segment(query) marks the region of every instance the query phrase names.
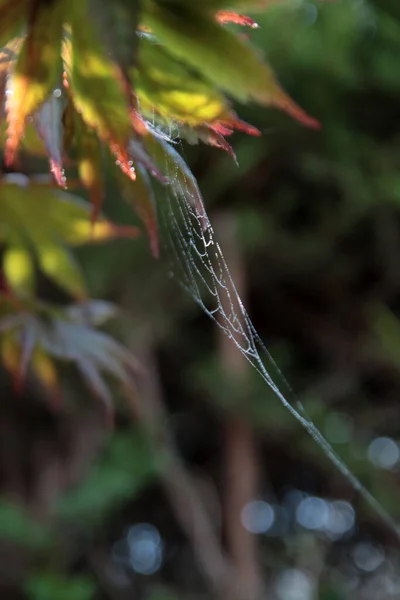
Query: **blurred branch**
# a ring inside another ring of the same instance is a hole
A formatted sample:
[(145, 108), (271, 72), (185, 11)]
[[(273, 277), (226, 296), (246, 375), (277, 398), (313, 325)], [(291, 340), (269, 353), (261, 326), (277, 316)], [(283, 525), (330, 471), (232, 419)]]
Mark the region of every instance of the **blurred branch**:
[(147, 368), (142, 378), (140, 399), (135, 398), (134, 410), (135, 416), (140, 422), (146, 432), (157, 463), (160, 479), (176, 517), (186, 535), (190, 541), (203, 573), (210, 586), (220, 599), (237, 596), (232, 588), (233, 574), (229, 563), (224, 555), (212, 522), (191, 476), (186, 469), (175, 445), (172, 434), (168, 426), (168, 416), (163, 400), (153, 353), (151, 335), (148, 334), (146, 338), (142, 338), (140, 345), (140, 355)]
[[(246, 505), (257, 497), (259, 489), (259, 476), (257, 451), (253, 428), (245, 417), (231, 414), (226, 417), (224, 434), (225, 446), (225, 531), (228, 550), (232, 558), (237, 578), (237, 583), (242, 597), (251, 600), (256, 600), (260, 597), (261, 587), (261, 577), (256, 537), (246, 530), (241, 521), (241, 512)], [(237, 218), (231, 214), (225, 213), (214, 219), (217, 236), (221, 241), (233, 280), (239, 295), (242, 300), (245, 296), (245, 271), (242, 262), (236, 232)], [(221, 365), (229, 378), (240, 381), (245, 377), (247, 370), (247, 361), (229, 337), (222, 330), (218, 329), (219, 354)], [(232, 308), (227, 305), (222, 307), (226, 314), (230, 314)], [(222, 303), (228, 304), (228, 297), (223, 294)]]

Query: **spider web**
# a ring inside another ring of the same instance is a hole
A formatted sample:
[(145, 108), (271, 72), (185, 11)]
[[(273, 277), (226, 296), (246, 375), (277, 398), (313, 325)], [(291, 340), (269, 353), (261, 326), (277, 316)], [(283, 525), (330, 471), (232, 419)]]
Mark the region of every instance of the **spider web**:
[(177, 138), (167, 140), (167, 136), (154, 131), (165, 150), (165, 169), (169, 181), (168, 190), (164, 189), (157, 207), (159, 214), (162, 233), (167, 252), (172, 255), (172, 263), (173, 274), (201, 308), (224, 333), (259, 374), (281, 403), (302, 426), (313, 439), (326, 456), (342, 474), (354, 489), (395, 533), (400, 540), (400, 528), (397, 523), (347, 466), (325, 438), (307, 414), (304, 407), (295, 395), (264, 344), (251, 321), (237, 290), (208, 216), (196, 181), (179, 152), (174, 148), (178, 145)]

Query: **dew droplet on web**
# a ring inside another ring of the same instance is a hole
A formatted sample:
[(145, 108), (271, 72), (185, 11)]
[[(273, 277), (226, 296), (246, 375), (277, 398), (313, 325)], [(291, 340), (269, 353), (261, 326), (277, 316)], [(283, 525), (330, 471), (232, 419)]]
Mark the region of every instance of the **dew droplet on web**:
[(53, 91), (53, 96), (56, 98), (60, 98), (62, 94), (62, 93), (61, 89), (58, 88)]

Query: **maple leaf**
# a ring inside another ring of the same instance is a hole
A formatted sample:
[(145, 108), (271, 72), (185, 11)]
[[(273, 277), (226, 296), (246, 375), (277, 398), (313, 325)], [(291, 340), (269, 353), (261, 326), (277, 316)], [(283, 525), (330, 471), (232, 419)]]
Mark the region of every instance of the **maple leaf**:
[(61, 41), (63, 21), (63, 5), (59, 2), (44, 3), (33, 2), (28, 27), (28, 32), (21, 45), (16, 63), (12, 73), (8, 99), (6, 106), (8, 125), (8, 134), (5, 149), (5, 156), (6, 164), (10, 165), (14, 162), (16, 154), (25, 125), (26, 118), (41, 106), (56, 85), (61, 71)]
[(0, 221), (7, 226), (0, 231), (0, 242), (5, 245), (3, 260), (3, 274), (11, 291), (23, 297), (32, 297), (34, 292), (35, 270), (35, 260), (43, 272), (60, 287), (74, 297), (82, 299), (88, 297), (82, 272), (71, 252), (70, 247), (90, 243), (101, 242), (120, 237), (136, 237), (139, 232), (136, 227), (119, 227), (99, 214), (94, 226), (91, 221), (91, 209), (88, 203), (70, 194), (20, 174), (12, 174), (3, 177), (0, 187)]
[(92, 301), (85, 304), (69, 306), (63, 310), (48, 304), (38, 303), (33, 301), (16, 303), (0, 293), (0, 352), (3, 364), (11, 374), (17, 391), (21, 391), (30, 372), (43, 387), (48, 394), (53, 408), (59, 408), (61, 398), (59, 365), (71, 363), (75, 365), (90, 390), (103, 402), (108, 416), (112, 419), (113, 407), (110, 388), (105, 378), (108, 374), (126, 391), (132, 393), (138, 368), (136, 360), (126, 349), (107, 334), (94, 328), (94, 323), (102, 323), (115, 315), (115, 310), (109, 305), (100, 301)]
[[(20, 386), (30, 369), (54, 399), (59, 397), (60, 385), (57, 361), (73, 362), (97, 395), (109, 406), (112, 400), (105, 376), (112, 374), (123, 386), (132, 386), (132, 358), (115, 342), (83, 321), (83, 314), (77, 306), (63, 310), (38, 303), (35, 299), (36, 274), (38, 269), (72, 297), (87, 305), (88, 297), (84, 276), (71, 251), (73, 246), (126, 236), (135, 237), (139, 231), (132, 227), (121, 228), (108, 221), (100, 211), (105, 192), (104, 174), (105, 160), (110, 164), (123, 198), (133, 207), (146, 228), (154, 257), (159, 255), (158, 227), (152, 177), (178, 192), (184, 189), (188, 202), (201, 205), (201, 194), (193, 174), (162, 129), (174, 128), (191, 143), (201, 141), (225, 150), (234, 158), (234, 151), (225, 138), (235, 130), (258, 136), (259, 130), (241, 120), (231, 106), (231, 99), (257, 102), (282, 109), (304, 124), (315, 128), (318, 123), (293, 102), (278, 83), (270, 67), (248, 43), (223, 25), (227, 23), (256, 27), (256, 23), (240, 11), (267, 7), (272, 1), (254, 0), (203, 0), (197, 4), (181, 0), (145, 0), (141, 3), (119, 0), (107, 3), (97, 0), (0, 0), (0, 139), (7, 167), (19, 171), (19, 152), (48, 157), (53, 181), (28, 177), (18, 172), (0, 178), (0, 241), (4, 247), (1, 270), (0, 323), (0, 343), (3, 361)], [(87, 190), (91, 204), (57, 188), (71, 186), (70, 167), (79, 179), (78, 185)]]
[[(109, 147), (114, 165), (134, 182), (136, 176), (135, 163), (141, 165), (141, 174), (136, 189), (118, 179), (125, 197), (142, 199), (130, 202), (147, 227), (153, 253), (158, 254), (156, 218), (151, 199), (151, 183), (144, 171), (161, 180), (165, 179), (153, 159), (147, 138), (152, 137), (150, 121), (162, 126), (175, 124), (187, 140), (203, 141), (235, 155), (226, 139), (236, 128), (251, 135), (260, 135), (256, 128), (240, 120), (232, 109), (227, 95), (242, 101), (253, 100), (281, 108), (306, 125), (317, 127), (317, 122), (300, 109), (279, 86), (269, 66), (261, 60), (251, 47), (221, 25), (227, 22), (255, 26), (254, 20), (233, 10), (227, 10), (223, 1), (207, 0), (196, 5), (178, 0), (145, 0), (140, 13), (137, 4), (119, 0), (106, 6), (98, 0), (74, 0), (51, 2), (40, 0), (4, 0), (0, 5), (0, 38), (5, 44), (2, 50), (4, 61), (0, 61), (0, 95), (6, 102), (7, 126), (2, 133), (6, 162), (10, 166), (16, 161), (18, 149), (49, 157), (50, 169), (57, 184), (65, 188), (68, 183), (65, 165), (76, 166), (81, 185), (88, 190), (92, 205), (92, 224), (96, 221), (105, 193), (103, 177), (104, 145)], [(228, 8), (244, 10), (265, 6), (270, 2), (250, 2), (236, 0)], [(108, 23), (115, 24), (115, 33), (109, 31)], [(137, 25), (141, 35), (134, 33)]]

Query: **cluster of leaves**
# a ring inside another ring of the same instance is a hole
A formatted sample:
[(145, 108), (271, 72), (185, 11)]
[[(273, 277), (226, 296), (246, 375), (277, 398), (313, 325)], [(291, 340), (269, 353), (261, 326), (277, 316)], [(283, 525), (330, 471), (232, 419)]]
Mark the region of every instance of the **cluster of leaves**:
[[(92, 328), (114, 313), (88, 301), (84, 277), (70, 253), (70, 246), (126, 236), (136, 236), (138, 229), (118, 227), (99, 214), (105, 193), (104, 176), (105, 162), (113, 172), (124, 198), (132, 205), (147, 228), (153, 255), (158, 256), (157, 224), (152, 186), (153, 177), (168, 186), (168, 167), (172, 162), (182, 178), (188, 170), (164, 130), (172, 125), (182, 138), (194, 143), (199, 140), (234, 153), (226, 138), (236, 129), (258, 136), (258, 130), (238, 118), (228, 97), (244, 102), (251, 101), (278, 107), (308, 126), (319, 125), (285, 94), (270, 69), (245, 38), (225, 25), (229, 23), (255, 27), (257, 23), (236, 11), (265, 8), (269, 1), (233, 0), (206, 0), (196, 3), (177, 0), (0, 0), (0, 69), (1, 137), (5, 170), (0, 183), (0, 240), (3, 250), (0, 314), (0, 337), (3, 362), (20, 386), (30, 366), (54, 398), (58, 396), (58, 376), (54, 360), (75, 361), (86, 380), (107, 404), (111, 399), (103, 374), (109, 372), (125, 385), (131, 383), (132, 367), (127, 353), (110, 338)], [(35, 290), (36, 270), (40, 270), (79, 303), (66, 310), (38, 302)], [(28, 155), (49, 157), (50, 177), (27, 176), (24, 160)], [(91, 205), (65, 191), (68, 185), (88, 190)], [(82, 324), (82, 314), (91, 316)]]

